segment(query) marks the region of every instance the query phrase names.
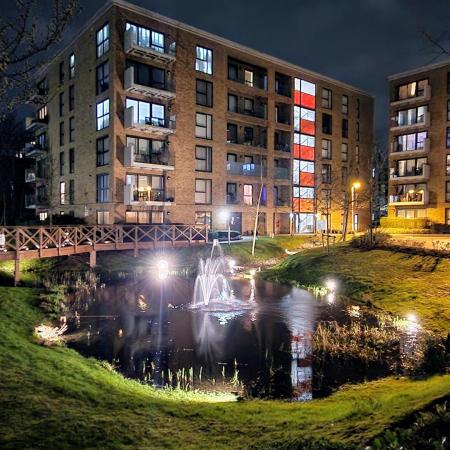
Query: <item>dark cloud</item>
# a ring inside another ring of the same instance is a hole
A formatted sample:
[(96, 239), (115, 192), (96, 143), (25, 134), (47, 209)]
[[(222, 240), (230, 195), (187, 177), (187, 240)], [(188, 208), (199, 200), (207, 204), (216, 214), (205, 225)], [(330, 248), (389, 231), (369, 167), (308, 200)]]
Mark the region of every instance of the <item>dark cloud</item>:
[[(306, 68), (354, 85), (373, 93), (376, 97), (376, 127), (377, 137), (381, 142), (386, 140), (388, 113), (387, 75), (399, 72), (430, 63), (435, 56), (422, 38), (419, 30), (424, 28), (435, 34), (450, 27), (450, 0), (236, 0), (133, 0), (133, 3), (294, 63)], [(80, 0), (83, 10), (74, 22), (67, 34), (74, 34), (76, 29), (104, 4), (104, 0)], [(6, 5), (11, 0), (0, 0), (0, 6)]]

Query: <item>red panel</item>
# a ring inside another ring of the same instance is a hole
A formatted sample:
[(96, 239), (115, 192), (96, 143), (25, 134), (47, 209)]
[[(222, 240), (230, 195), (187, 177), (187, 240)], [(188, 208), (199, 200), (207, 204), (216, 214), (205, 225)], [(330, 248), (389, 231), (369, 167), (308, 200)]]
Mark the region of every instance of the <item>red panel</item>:
[(301, 101), (301, 93), (298, 91), (294, 91), (294, 104), (299, 105), (300, 105)]
[(299, 144), (294, 144), (294, 158), (299, 159), (300, 159), (300, 149), (301, 149)]
[(310, 121), (306, 120), (301, 120), (300, 128), (302, 133), (305, 133), (311, 135), (315, 135), (315, 122)]
[(299, 212), (300, 210), (300, 199), (298, 198), (293, 198), (293, 211), (295, 212)]
[(302, 92), (300, 98), (300, 105), (308, 108), (313, 109), (315, 108), (315, 96), (305, 93)]
[(314, 173), (305, 172), (301, 172), (300, 175), (300, 185), (303, 186), (310, 187), (314, 187)]
[(312, 199), (300, 199), (300, 211), (303, 212), (314, 212), (314, 200)]
[(314, 147), (304, 146), (300, 146), (300, 156), (297, 158), (307, 160), (314, 161), (315, 156)]

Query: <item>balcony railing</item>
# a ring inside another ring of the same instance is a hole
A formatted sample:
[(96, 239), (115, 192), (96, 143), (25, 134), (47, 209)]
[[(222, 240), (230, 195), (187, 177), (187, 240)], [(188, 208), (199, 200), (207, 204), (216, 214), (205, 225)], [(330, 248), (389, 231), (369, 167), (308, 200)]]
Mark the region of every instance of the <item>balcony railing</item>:
[(228, 193), (226, 197), (226, 202), (227, 204), (231, 204), (235, 205), (240, 203), (240, 201), (237, 195)]
[(275, 202), (274, 200), (275, 206), (282, 207), (287, 207), (291, 206), (291, 201), (289, 198), (277, 197), (279, 198), (275, 198)]
[(266, 166), (250, 163), (227, 162), (227, 173), (232, 175), (255, 176), (261, 176), (265, 177), (267, 174), (267, 170)]
[(25, 208), (29, 209), (33, 209), (36, 208), (36, 195), (34, 194), (26, 194), (24, 199), (25, 203)]
[(37, 117), (26, 117), (25, 120), (25, 127), (26, 131), (31, 132), (35, 132), (42, 129), (46, 129), (48, 126), (48, 115), (46, 116), (41, 118)]
[(263, 140), (253, 139), (255, 140), (250, 140), (243, 138), (232, 138), (227, 140), (227, 143), (230, 144), (242, 145), (260, 148), (267, 148), (267, 141)]
[(255, 108), (251, 110), (246, 108), (242, 106), (238, 106), (233, 110), (227, 110), (229, 111), (227, 112), (240, 114), (252, 117), (263, 119), (267, 119), (267, 108), (263, 106), (259, 107), (255, 107)]
[(417, 102), (429, 101), (431, 97), (431, 85), (426, 85), (421, 95), (419, 95), (402, 99), (397, 99), (391, 102), (391, 106), (394, 107), (400, 106), (404, 106), (416, 103)]
[(428, 196), (428, 191), (418, 192), (408, 193), (400, 195), (391, 195), (389, 198), (389, 204), (396, 206), (407, 206), (424, 205), (428, 204), (429, 194)]
[(391, 143), (391, 155), (396, 156), (401, 156), (405, 154), (406, 151), (408, 154), (417, 153), (428, 153), (430, 149), (430, 140), (431, 139), (427, 138), (422, 142), (417, 144), (415, 149), (410, 149), (404, 148), (400, 145), (398, 141), (395, 141)]
[(36, 173), (35, 169), (26, 169), (25, 172), (25, 181), (26, 183), (30, 183), (36, 181)]
[(136, 153), (133, 145), (127, 145), (124, 150), (124, 165), (127, 167), (140, 167), (145, 168), (151, 166), (154, 168), (164, 170), (174, 170), (174, 167), (170, 152), (168, 148), (164, 147), (160, 149), (156, 152), (146, 153)]
[(138, 42), (138, 37), (136, 31), (131, 29), (125, 31), (124, 40), (124, 47), (125, 53), (134, 55), (147, 60), (155, 61), (166, 64), (173, 62), (176, 58), (176, 43), (174, 42), (163, 48), (150, 45), (140, 45)]
[(139, 84), (135, 82), (135, 74), (134, 67), (131, 66), (125, 70), (124, 79), (124, 89), (130, 93), (134, 93), (153, 98), (165, 100), (171, 100), (175, 98), (175, 87), (173, 84), (166, 81), (165, 83), (154, 83), (151, 85), (145, 85)]
[(288, 143), (275, 143), (274, 146), (275, 150), (290, 153), (291, 151), (291, 145)]
[(290, 178), (290, 169), (286, 167), (275, 167), (275, 170), (274, 175), (275, 179), (285, 179), (289, 180)]
[(423, 166), (415, 168), (411, 170), (401, 174), (395, 169), (391, 169), (390, 175), (390, 179), (394, 181), (399, 181), (406, 182), (411, 181), (428, 180), (430, 175), (430, 167), (428, 164), (424, 164)]
[(430, 124), (430, 114), (427, 110), (424, 114), (416, 118), (415, 122), (399, 124), (398, 119), (397, 117), (394, 118), (391, 123), (391, 131), (403, 130), (414, 129), (424, 127), (428, 127)]
[(134, 106), (125, 109), (125, 128), (135, 129), (139, 131), (148, 132), (157, 134), (162, 135), (166, 135), (171, 134), (175, 132), (175, 120), (173, 119), (162, 118), (152, 117), (147, 117), (139, 118), (136, 122), (134, 114)]
[(169, 189), (153, 189), (149, 186), (141, 188), (137, 188), (131, 185), (124, 185), (124, 205), (132, 205), (134, 204), (139, 205), (168, 206), (174, 203), (175, 199), (174, 191)]
[(25, 157), (33, 158), (45, 154), (48, 149), (47, 146), (43, 147), (43, 146), (37, 143), (26, 143), (25, 146), (24, 153)]

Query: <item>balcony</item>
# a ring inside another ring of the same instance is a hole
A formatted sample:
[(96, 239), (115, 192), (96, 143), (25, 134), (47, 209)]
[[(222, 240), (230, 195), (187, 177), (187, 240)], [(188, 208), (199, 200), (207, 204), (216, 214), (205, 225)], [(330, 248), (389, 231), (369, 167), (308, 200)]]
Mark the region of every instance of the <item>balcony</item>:
[(124, 49), (125, 53), (154, 62), (158, 62), (164, 64), (170, 64), (176, 60), (176, 43), (174, 42), (162, 49), (160, 47), (152, 46), (139, 45), (136, 30), (130, 29), (125, 31), (124, 40)]
[(25, 157), (31, 158), (35, 158), (46, 154), (47, 150), (47, 147), (43, 147), (43, 146), (37, 143), (26, 143), (25, 146), (24, 153)]
[(25, 208), (28, 209), (36, 209), (36, 195), (34, 194), (26, 194), (24, 199), (25, 201)]
[(428, 85), (424, 88), (422, 95), (411, 97), (408, 98), (395, 100), (390, 103), (392, 108), (393, 107), (400, 107), (405, 106), (412, 105), (416, 103), (429, 101), (431, 97), (431, 87), (432, 86)]
[(163, 85), (155, 83), (151, 86), (144, 85), (135, 83), (135, 71), (134, 67), (130, 67), (125, 70), (124, 79), (124, 89), (129, 93), (142, 95), (148, 97), (155, 99), (164, 100), (172, 100), (176, 97), (174, 86), (167, 82)]
[(129, 145), (124, 148), (124, 167), (137, 167), (158, 170), (174, 170), (175, 168), (171, 155), (167, 147), (161, 149), (157, 152), (136, 154), (134, 150), (134, 146)]
[(389, 198), (389, 204), (392, 206), (420, 206), (427, 205), (429, 201), (429, 195), (428, 191), (422, 191), (417, 192), (413, 192), (401, 195), (391, 195)]
[(144, 132), (147, 132), (159, 135), (169, 135), (175, 133), (175, 120), (158, 118), (154, 117), (146, 117), (141, 119), (135, 120), (134, 115), (134, 106), (125, 109), (124, 125), (126, 129), (131, 129)]
[(25, 120), (25, 130), (28, 132), (32, 132), (34, 133), (43, 130), (47, 129), (48, 125), (48, 116), (46, 116), (41, 118), (37, 117), (26, 117)]
[(290, 169), (287, 167), (275, 167), (274, 174), (274, 178), (277, 179), (286, 180), (290, 180)]
[(174, 191), (161, 189), (153, 189), (149, 186), (145, 188), (137, 188), (131, 185), (124, 185), (124, 205), (149, 206), (169, 206), (175, 204), (175, 200)]
[(229, 193), (227, 193), (226, 198), (226, 204), (233, 205), (235, 205), (240, 204), (240, 200), (237, 194)]
[(274, 200), (274, 202), (275, 206), (280, 207), (290, 207), (291, 205), (291, 199), (286, 197), (276, 197)]
[(411, 123), (403, 124), (399, 125), (396, 117), (391, 122), (391, 129), (390, 127), (391, 132), (400, 131), (406, 131), (413, 130), (421, 128), (429, 127), (430, 123), (430, 115), (429, 111), (426, 111), (420, 119), (413, 123)]
[(46, 103), (47, 103), (48, 97), (48, 89), (44, 88), (37, 88), (32, 94), (29, 99), (29, 103), (35, 104), (36, 105), (40, 105)]
[(267, 170), (266, 166), (258, 165), (260, 164), (249, 163), (231, 162), (227, 162), (227, 173), (231, 175), (236, 175), (249, 176), (260, 177), (260, 176), (267, 177)]
[(402, 148), (397, 141), (391, 142), (391, 149), (390, 156), (392, 159), (403, 158), (406, 156), (421, 156), (428, 153), (430, 149), (430, 139), (426, 138), (423, 142), (423, 146), (421, 148), (411, 149), (413, 150), (402, 149)]
[(31, 169), (25, 169), (25, 183), (32, 183), (36, 181), (36, 170), (33, 168), (29, 168)]
[(408, 183), (412, 183), (424, 181), (428, 180), (430, 176), (430, 166), (427, 164), (425, 164), (421, 167), (419, 167), (412, 171), (408, 172), (404, 175), (399, 175), (398, 171), (394, 168), (391, 169), (390, 176), (390, 180), (394, 182)]
[(236, 82), (248, 87), (255, 88), (262, 90), (267, 91), (268, 79), (267, 70), (263, 68), (237, 60), (233, 58), (228, 58), (228, 80)]

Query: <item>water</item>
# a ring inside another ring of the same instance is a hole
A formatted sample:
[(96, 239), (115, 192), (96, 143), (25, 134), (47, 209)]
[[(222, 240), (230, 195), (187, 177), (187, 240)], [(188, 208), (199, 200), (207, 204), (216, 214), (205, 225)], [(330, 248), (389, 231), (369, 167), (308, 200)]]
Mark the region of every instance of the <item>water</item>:
[[(305, 290), (253, 279), (232, 279), (228, 285), (233, 297), (255, 304), (251, 309), (210, 311), (188, 308), (194, 293), (195, 279), (171, 277), (162, 281), (146, 275), (139, 278), (108, 284), (91, 295), (85, 294), (72, 302), (76, 317), (69, 321), (69, 332), (74, 336), (68, 344), (83, 354), (111, 362), (123, 375), (160, 386), (169, 384), (175, 387), (178, 381), (182, 387), (209, 390), (225, 390), (253, 396), (304, 400), (326, 395), (333, 389), (346, 382), (362, 381), (368, 373), (352, 370), (346, 372), (330, 363), (314, 360), (311, 349), (311, 337), (319, 321), (334, 321), (346, 323), (352, 320), (345, 305), (329, 298), (318, 299)], [(382, 376), (383, 372), (374, 371), (373, 376)]]

